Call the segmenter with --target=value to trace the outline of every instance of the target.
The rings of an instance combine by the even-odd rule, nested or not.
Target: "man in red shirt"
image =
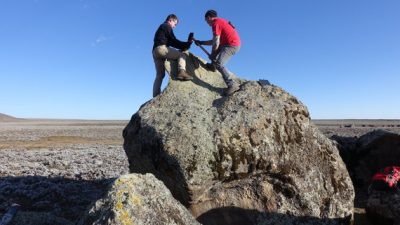
[[[198,45],[212,45],[212,50],[210,58],[214,63],[217,69],[223,76],[224,80],[228,87],[225,91],[225,95],[230,95],[239,90],[240,88],[238,83],[232,79],[233,75],[225,66],[229,59],[240,50],[240,46],[241,44],[239,35],[234,26],[228,21],[222,18],[217,17],[217,12],[214,10],[208,10],[205,15],[205,19],[208,24],[212,27],[213,35],[213,39],[208,41],[196,41],[195,43]]]

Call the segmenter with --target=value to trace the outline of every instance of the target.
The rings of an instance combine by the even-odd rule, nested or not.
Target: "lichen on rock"
[[[120,177],[111,183],[107,194],[102,198],[95,202],[79,221],[79,225],[139,225],[148,225],[159,224],[174,225],[199,224],[194,218],[183,205],[173,198],[170,192],[161,181],[157,180],[152,174],[147,174],[143,175],[137,174],[128,174]]]
[[[171,76],[169,83],[163,93],[142,106],[124,130],[124,148],[130,164],[130,172],[141,173],[152,173],[170,189],[175,198],[191,210],[192,214],[201,221],[229,224],[228,218],[234,214],[243,215],[243,224],[254,224],[266,215],[289,215],[302,221],[309,218],[324,224],[328,221],[333,224],[339,224],[352,217],[354,189],[346,168],[335,146],[311,123],[308,110],[299,100],[282,89],[274,85],[261,85],[257,82],[237,78],[241,89],[230,96],[223,96],[223,91],[226,87],[219,72],[206,71],[204,61],[190,54],[187,64],[189,73],[193,75],[194,80],[183,82],[174,79],[175,62],[167,62],[166,67]]]

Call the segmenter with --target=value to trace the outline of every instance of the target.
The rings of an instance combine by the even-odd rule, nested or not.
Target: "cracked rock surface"
[[[219,73],[208,71],[203,67],[204,62],[192,55],[187,62],[188,70],[195,78],[191,81],[183,82],[172,79],[163,93],[145,104],[133,115],[131,120],[124,130],[124,148],[128,157],[130,171],[137,173],[153,173],[158,179],[162,180],[180,202],[189,208],[199,221],[209,224],[230,224],[229,218],[239,217],[243,219],[242,224],[274,224],[273,220],[261,219],[274,217],[281,221],[285,217],[288,223],[295,221],[315,221],[319,224],[341,224],[352,216],[354,194],[354,190],[350,177],[335,145],[318,130],[311,122],[307,108],[293,96],[275,85],[261,85],[257,82],[238,79],[241,89],[230,96],[222,96],[225,85]],[[167,68],[173,79],[175,65],[170,66],[167,62]]]

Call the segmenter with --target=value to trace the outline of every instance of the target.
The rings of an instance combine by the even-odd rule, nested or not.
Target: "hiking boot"
[[[216,70],[216,69],[215,65],[211,63],[207,63],[206,65],[205,63],[205,68],[210,71],[215,72]]]
[[[188,80],[191,80],[192,78],[193,77],[189,75],[185,70],[181,69],[178,74],[177,79],[182,80],[186,80],[184,81]]]
[[[228,86],[228,87],[224,92],[225,95],[228,96],[232,94],[240,89],[240,85],[236,83],[234,83],[230,86]]]

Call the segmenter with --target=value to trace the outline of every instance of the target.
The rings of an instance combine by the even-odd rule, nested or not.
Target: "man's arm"
[[[206,41],[197,41],[198,44],[203,45],[213,45],[213,40],[210,40]]]
[[[173,31],[171,27],[168,26],[167,30],[166,31],[167,36],[168,40],[168,44],[172,47],[182,50],[186,50],[190,47],[190,43],[189,42],[185,42],[178,40],[175,36]]]
[[[215,35],[213,36],[212,45],[212,50],[210,59],[213,60],[217,55],[219,51],[220,41],[220,37],[219,35]]]
[[[212,40],[204,41],[200,41],[196,40],[195,43],[197,45],[212,45],[212,51],[209,57],[212,60],[214,60],[216,57],[219,51],[220,40],[220,36],[218,35],[214,35]]]

